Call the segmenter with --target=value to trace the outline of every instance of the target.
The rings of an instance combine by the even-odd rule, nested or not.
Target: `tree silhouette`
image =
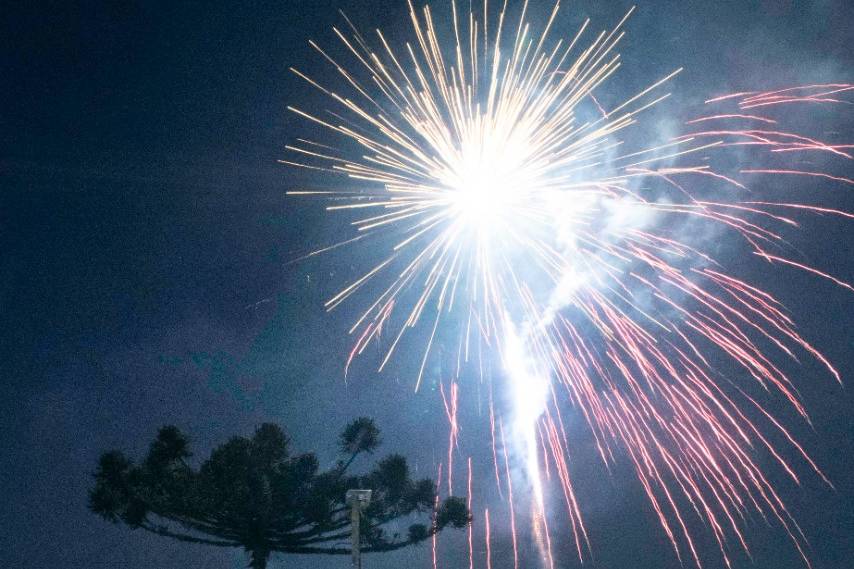
[[[350,518],[344,496],[349,488],[373,489],[372,503],[363,510],[361,541],[363,552],[391,551],[426,540],[447,526],[464,527],[471,521],[464,499],[451,496],[436,506],[434,482],[429,479],[411,480],[406,458],[393,454],[379,461],[366,475],[351,475],[348,470],[358,456],[373,452],[380,444],[379,432],[372,419],[360,418],[349,424],[340,435],[339,444],[343,459],[332,469],[321,471],[315,453],[290,455],[290,440],[277,424],[261,424],[251,438],[236,436],[215,449],[196,471],[187,461],[191,454],[187,437],[172,425],[161,428],[142,463],[135,464],[119,451],[103,452],[94,475],[95,483],[89,494],[89,508],[104,519],[181,541],[215,546],[243,548],[250,556],[250,568],[264,569],[271,553],[318,554],[349,554]],[[415,523],[401,535],[403,521],[419,514],[429,518],[428,523]]]

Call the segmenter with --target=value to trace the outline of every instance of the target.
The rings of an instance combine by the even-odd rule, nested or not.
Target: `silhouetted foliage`
[[[349,467],[360,454],[373,452],[380,443],[379,430],[369,418],[360,418],[349,424],[340,435],[339,445],[344,458],[333,469],[321,471],[314,453],[291,455],[289,439],[277,424],[261,424],[251,438],[235,437],[216,448],[196,471],[186,461],[191,456],[188,439],[174,426],[162,427],[143,461],[137,465],[117,450],[103,453],[94,474],[95,484],[89,495],[89,508],[106,520],[183,541],[225,547],[241,547],[248,552],[252,569],[264,569],[272,552],[311,554],[349,554],[350,513],[344,497],[349,488],[373,489],[371,504],[363,511],[362,546],[365,552],[391,551],[426,540],[447,526],[464,528],[471,520],[464,498],[449,497],[436,508],[434,483],[431,479],[411,480],[406,458],[393,454],[379,461],[374,469],[363,475],[349,475]],[[430,519],[427,524],[411,524],[404,536],[393,530],[400,526],[396,521],[420,514]]]

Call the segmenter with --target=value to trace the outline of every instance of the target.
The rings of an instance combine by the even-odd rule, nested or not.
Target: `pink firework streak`
[[[589,557],[590,537],[572,481],[568,409],[584,423],[600,459],[609,470],[619,459],[628,461],[677,557],[702,565],[692,525],[704,523],[729,567],[732,543],[751,553],[744,529],[753,513],[782,527],[807,564],[806,538],[761,464],[764,455],[797,484],[804,469],[831,483],[766,401],[782,399],[807,422],[809,414],[783,362],[814,358],[839,382],[839,373],[815,346],[802,337],[782,303],[758,284],[732,273],[704,244],[725,242],[752,251],[758,263],[783,271],[799,270],[851,290],[851,284],[791,257],[784,233],[798,227],[797,215],[854,216],[826,205],[773,200],[769,187],[809,180],[846,189],[854,182],[844,171],[852,157],[852,145],[785,130],[790,114],[847,102],[854,85],[818,84],[717,96],[706,101],[704,111],[684,122],[681,134],[658,141],[643,119],[666,105],[667,87],[680,70],[651,78],[647,89],[611,104],[607,95],[622,61],[617,51],[629,13],[612,30],[590,33],[588,20],[572,36],[556,37],[557,3],[541,32],[526,23],[527,1],[511,19],[506,3],[492,16],[486,2],[478,12],[463,12],[451,1],[451,18],[440,33],[431,10],[410,8],[413,41],[397,48],[379,30],[370,41],[347,20],[348,31],[333,29],[343,45],[339,56],[310,43],[335,71],[338,88],[293,70],[335,105],[322,114],[289,108],[315,125],[323,136],[288,146],[295,158],[282,162],[338,176],[332,190],[307,189],[288,193],[331,200],[326,210],[348,216],[347,236],[314,254],[349,244],[378,259],[327,301],[327,309],[360,299],[364,303],[350,331],[355,340],[346,367],[374,343],[381,348],[380,372],[397,354],[418,361],[414,387],[420,387],[428,361],[453,353],[456,371],[441,392],[449,429],[446,469],[447,491],[453,494],[462,427],[458,409],[469,381],[460,372],[475,361],[480,380],[510,401],[504,414],[490,398],[488,415],[493,461],[479,477],[464,454],[469,508],[473,508],[471,479],[490,483],[509,506],[514,566],[519,564],[517,527],[522,497],[530,498],[532,532],[544,567],[555,566],[546,495],[560,496],[578,559]],[[837,172],[795,169],[792,158],[821,155]],[[495,519],[482,509],[486,566],[492,566]],[[469,529],[469,567],[474,566],[474,536]],[[501,373],[483,372],[497,358]]]

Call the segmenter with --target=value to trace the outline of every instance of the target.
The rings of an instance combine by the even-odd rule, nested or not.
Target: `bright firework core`
[[[502,137],[497,133],[490,132],[471,141],[463,141],[458,162],[448,176],[447,183],[450,199],[463,224],[474,230],[480,239],[488,238],[493,231],[501,231],[504,224],[512,221],[514,216],[518,215],[519,206],[535,192],[537,180],[523,163],[531,152],[527,141],[516,142],[514,137]]]

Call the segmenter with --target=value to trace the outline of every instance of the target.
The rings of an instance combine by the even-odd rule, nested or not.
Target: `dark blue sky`
[[[316,449],[331,462],[336,432],[349,418],[364,414],[376,416],[385,432],[386,450],[410,455],[423,475],[430,475],[437,456],[444,452],[444,422],[432,389],[413,395],[409,379],[365,374],[346,386],[342,380],[347,320],[323,312],[322,303],[339,282],[324,259],[291,266],[286,261],[329,238],[332,227],[317,207],[286,199],[283,192],[307,179],[277,164],[287,144],[307,127],[285,111],[287,103],[310,104],[316,96],[286,70],[291,66],[322,73],[325,69],[306,44],[310,38],[328,46],[340,7],[361,27],[399,28],[406,11],[403,0],[307,2],[32,2],[2,9],[0,107],[0,481],[0,567],[242,568],[244,555],[183,545],[111,526],[86,511],[86,491],[98,452],[117,446],[138,456],[161,424],[174,423],[190,434],[200,455],[229,436],[271,419],[285,425],[301,449]],[[699,102],[708,94],[831,79],[852,82],[853,5],[843,0],[811,2],[661,1],[640,4],[624,47],[627,84],[685,65],[675,88],[675,102]],[[854,298],[815,280],[788,274],[770,285],[788,304],[804,332],[838,364],[848,385],[843,390],[812,366],[796,372],[814,417],[814,428],[797,431],[838,488],[835,493],[807,476],[801,491],[785,493],[811,541],[817,569],[846,569],[854,559],[854,342]],[[603,488],[592,483],[600,471],[585,464],[577,466],[598,568],[678,567],[638,490],[620,473]],[[854,225],[831,220],[807,228],[798,247],[806,257],[844,280],[854,281]],[[802,566],[780,532],[755,523],[749,535],[755,547],[755,567],[793,568]],[[631,3],[585,1],[565,5],[562,25],[573,30],[585,15],[600,27],[612,25]],[[427,549],[371,561],[370,567],[429,566]],[[849,188],[812,185],[807,190],[841,194],[825,202],[854,210]],[[460,567],[462,542],[452,537],[443,547],[444,567]],[[286,567],[345,567],[345,559],[289,560]],[[840,108],[840,137],[852,142],[852,111]]]

